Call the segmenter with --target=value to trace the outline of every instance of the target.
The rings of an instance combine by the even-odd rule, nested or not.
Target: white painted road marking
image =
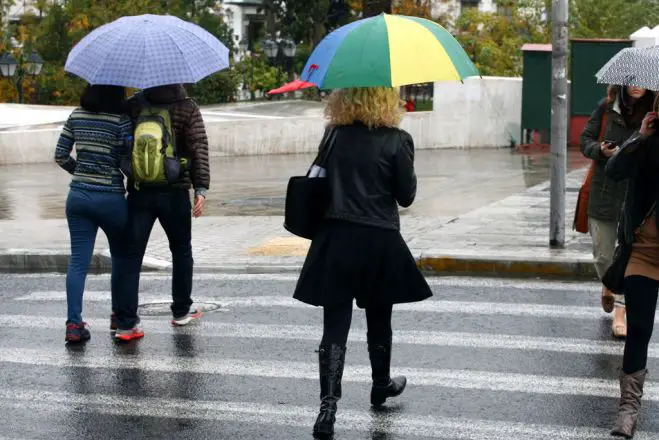
[[[5,347],[0,350],[0,362],[17,364],[50,366],[59,368],[78,367],[101,369],[107,368],[122,369],[136,369],[155,372],[211,374],[230,376],[247,376],[298,380],[302,379],[317,380],[317,363],[311,363],[276,361],[261,361],[252,359],[208,358],[193,358],[152,355],[148,357],[118,357],[105,354],[95,354],[91,356],[70,357],[64,356],[59,352],[46,352],[37,349]],[[613,398],[619,398],[619,386],[616,379],[588,378],[491,372],[487,371],[414,368],[396,367],[396,373],[406,375],[410,382],[418,386],[434,386],[447,388],[573,396],[589,396]],[[371,365],[350,365],[344,373],[343,380],[348,382],[371,383]],[[645,390],[644,400],[659,401],[659,385],[649,384]]]
[[[88,413],[125,416],[218,421],[269,425],[292,426],[307,430],[317,414],[317,408],[297,405],[272,405],[250,402],[235,402],[209,401],[87,394],[16,389],[0,389],[0,406],[31,410],[62,412]],[[341,409],[336,428],[339,434],[345,430],[365,432],[385,431],[395,435],[444,439],[448,438],[467,440],[509,440],[515,438],[527,440],[600,440],[608,437],[608,430],[594,428],[539,424],[530,424],[504,421],[407,415],[397,414],[393,417],[389,414],[381,415],[369,412]],[[635,436],[636,440],[649,440],[655,438],[658,434],[638,431]],[[122,404],[117,404],[118,398]]]
[[[448,277],[426,277],[428,285],[440,287],[455,287],[496,289],[503,288],[517,290],[539,290],[590,293],[596,301],[601,289],[601,284],[593,282],[577,282],[543,281],[490,278],[478,278]],[[261,281],[294,282],[298,280],[298,275],[292,274],[273,274],[265,273],[261,274],[219,273],[199,273],[194,275],[194,279],[202,281],[210,280],[223,281]],[[145,281],[171,281],[171,273],[160,273],[146,272],[141,275],[141,279]],[[43,278],[64,280],[66,274],[11,274],[12,278]],[[87,281],[104,280],[110,280],[110,274],[97,274],[87,276]],[[0,274],[0,278],[4,275]]]
[[[395,310],[431,313],[463,314],[474,315],[496,315],[524,317],[599,320],[604,316],[601,307],[592,307],[569,305],[558,305],[469,301],[450,301],[444,300],[438,295],[422,302],[395,305]],[[218,303],[226,307],[287,307],[296,309],[305,308],[309,309],[313,307],[300,302],[289,296],[233,296],[229,297],[217,296],[202,296],[196,295],[192,298],[198,303]],[[66,301],[66,295],[64,291],[36,291],[29,294],[15,298],[16,301]],[[84,301],[99,302],[110,302],[110,291],[85,291]],[[140,295],[140,303],[163,302],[170,302],[171,297],[160,295],[147,294]],[[655,322],[659,322],[658,316]]]
[[[618,342],[582,339],[538,337],[519,335],[486,334],[480,333],[397,330],[394,333],[394,344],[401,344],[492,349],[519,350],[533,350],[594,355],[622,355],[623,345]],[[322,326],[227,323],[208,321],[200,321],[201,329],[178,329],[177,333],[199,332],[201,336],[207,337],[319,341],[322,335]],[[62,318],[30,315],[0,315],[0,328],[47,329],[60,330],[62,326]],[[142,326],[148,334],[171,334],[172,330],[168,321],[163,319],[142,318]],[[354,331],[349,334],[349,341],[366,342],[365,332]],[[649,358],[659,358],[659,344],[649,344]],[[105,328],[109,322],[107,318],[95,319],[91,318],[92,324]]]

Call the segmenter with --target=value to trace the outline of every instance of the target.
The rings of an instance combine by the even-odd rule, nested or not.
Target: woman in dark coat
[[[635,432],[646,373],[648,349],[653,329],[659,286],[659,218],[656,214],[656,207],[659,200],[659,135],[653,125],[658,125],[656,100],[654,111],[646,116],[639,132],[631,137],[607,163],[606,172],[609,177],[617,181],[628,180],[628,190],[618,228],[618,239],[620,247],[613,267],[624,267],[624,281],[623,286],[626,298],[628,333],[624,349],[623,364],[620,380],[621,395],[617,418],[611,435],[632,438]],[[606,282],[611,281],[607,272]]]
[[[304,303],[324,307],[324,333],[319,349],[319,360],[321,399],[320,413],[314,426],[314,435],[321,438],[333,436],[337,402],[341,396],[341,380],[354,300],[359,308],[365,308],[368,328],[367,336],[373,383],[371,394],[371,404],[378,407],[388,398],[401,394],[406,384],[406,377],[390,377],[390,366],[392,339],[391,320],[393,304],[421,301],[431,296],[431,291],[400,233],[398,206],[409,207],[415,199],[417,181],[414,169],[414,149],[412,136],[398,128],[402,115],[398,90],[390,88],[361,88],[335,91],[329,98],[325,113],[330,121],[328,130],[335,130],[335,141],[326,163],[327,177],[331,192],[330,203],[324,224],[314,238],[297,284],[294,297]]]
[[[644,117],[652,108],[654,98],[651,91],[637,87],[609,85],[607,98],[601,101],[591,116],[581,136],[581,150],[584,156],[594,160],[596,164],[587,210],[589,222],[589,230],[593,243],[593,254],[596,260],[595,267],[601,280],[611,263],[616,242],[616,228],[627,186],[627,181],[617,182],[607,177],[605,171],[606,163],[616,150],[639,128]],[[625,305],[624,295],[614,295],[608,288],[602,287],[602,305],[605,312],[609,313],[614,311],[614,318],[612,324],[613,337],[626,338]],[[606,127],[601,126],[606,115]],[[600,133],[603,133],[603,139],[599,139]]]

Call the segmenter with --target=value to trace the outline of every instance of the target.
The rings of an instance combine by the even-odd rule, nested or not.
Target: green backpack
[[[171,118],[168,108],[153,106],[142,97],[143,108],[137,120],[134,134],[134,138],[131,155],[131,163],[132,175],[135,182],[135,187],[139,188],[139,183],[160,184],[174,183],[180,176],[183,167],[188,161],[178,157],[176,146],[176,140],[172,126]]]

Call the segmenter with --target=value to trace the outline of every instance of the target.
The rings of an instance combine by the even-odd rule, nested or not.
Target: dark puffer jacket
[[[596,168],[593,177],[588,209],[588,216],[595,219],[613,222],[617,222],[627,187],[627,181],[615,181],[607,177],[605,171],[606,164],[609,159],[601,153],[599,136],[601,128],[602,117],[605,111],[608,116],[607,125],[604,132],[604,140],[611,141],[617,146],[621,146],[639,127],[629,127],[622,115],[618,98],[613,102],[609,102],[605,98],[597,107],[591,116],[580,138],[581,151],[584,156],[596,161]]]
[[[189,189],[192,185],[195,189],[208,190],[210,185],[210,173],[208,140],[202,116],[198,106],[193,100],[189,98],[183,86],[179,85],[171,85],[148,89],[144,92],[145,96],[150,103],[157,106],[168,106],[172,122],[172,127],[176,137],[176,144],[180,155],[187,158],[190,164],[177,183],[171,186],[177,188]],[[135,123],[142,109],[142,105],[139,99],[133,97],[127,101],[129,112]],[[134,190],[134,185],[129,181],[129,191]]]

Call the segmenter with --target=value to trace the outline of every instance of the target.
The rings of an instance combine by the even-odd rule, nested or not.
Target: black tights
[[[623,373],[630,374],[646,369],[648,348],[652,334],[659,287],[659,281],[641,276],[630,276],[625,279],[625,291],[627,323],[628,328],[623,360]]]
[[[330,308],[324,308],[324,330],[321,345],[328,346],[331,344],[336,344],[342,347],[346,345],[351,324],[352,314],[352,301],[341,306]],[[391,343],[392,333],[391,327],[392,305],[366,307],[367,331],[367,339],[370,344],[383,344],[387,345]]]

